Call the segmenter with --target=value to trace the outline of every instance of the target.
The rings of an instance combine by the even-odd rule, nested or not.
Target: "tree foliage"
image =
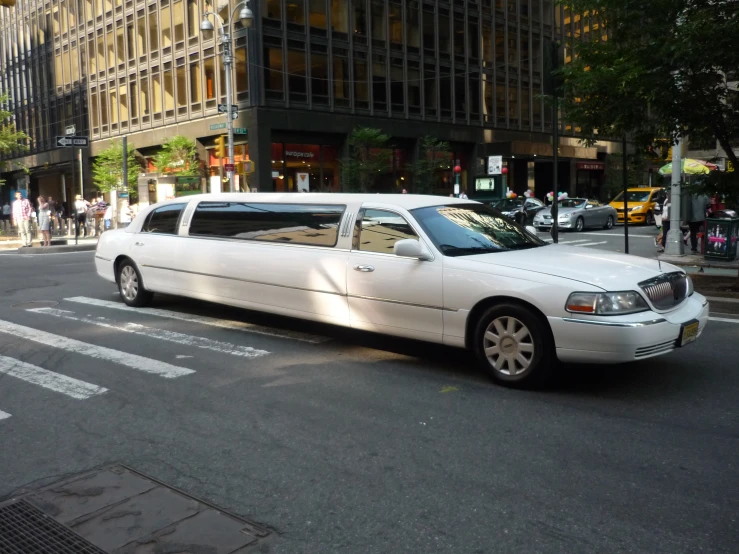
[[[423,136],[419,142],[419,154],[418,159],[411,164],[410,168],[413,179],[414,193],[423,194],[432,194],[434,190],[434,178],[440,163],[439,155],[450,153],[450,144],[430,136]]]
[[[25,140],[29,138],[24,132],[17,130],[15,124],[11,119],[13,113],[6,108],[10,97],[6,94],[0,96],[0,155],[22,154],[28,150]],[[4,162],[2,165],[7,166]]]
[[[123,169],[123,147],[121,141],[116,140],[111,142],[110,146],[98,154],[93,161],[92,172],[94,185],[102,192],[109,192],[113,190],[122,191]],[[129,142],[127,146],[128,166],[128,193],[135,194],[137,190],[137,180],[141,167],[136,158],[133,145]]]
[[[177,135],[167,139],[163,144],[155,159],[155,164],[159,173],[172,173],[182,176],[196,176],[199,172],[197,151],[195,141],[184,136]]]
[[[676,139],[680,135],[700,140],[717,140],[728,157],[739,168],[733,149],[739,136],[739,96],[727,86],[726,75],[736,73],[739,63],[739,3],[732,0],[561,0],[562,4],[576,14],[589,13],[601,26],[590,33],[591,41],[573,37],[565,45],[573,55],[572,60],[561,69],[564,119],[580,128],[586,139],[593,140],[600,136],[619,138],[626,135],[639,146],[646,146],[658,138]],[[601,40],[607,29],[608,40]]]
[[[389,135],[383,133],[378,129],[362,127],[356,127],[347,139],[348,155],[341,161],[342,183],[344,190],[351,192],[370,192],[373,188],[377,174],[387,170],[390,166],[391,156],[388,144],[390,139]]]

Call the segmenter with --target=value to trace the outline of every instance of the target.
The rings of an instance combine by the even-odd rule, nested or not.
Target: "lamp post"
[[[229,182],[229,192],[234,192],[234,173],[233,169],[234,157],[232,108],[233,98],[232,70],[233,62],[232,36],[233,32],[233,20],[237,10],[239,10],[239,19],[244,27],[249,28],[253,24],[254,18],[252,11],[248,6],[249,0],[244,0],[236,5],[227,23],[215,12],[204,11],[200,27],[201,31],[214,31],[214,24],[209,20],[209,16],[213,16],[218,25],[223,50],[222,54],[225,73],[226,97],[227,108],[226,110],[228,141],[228,168],[227,175]]]

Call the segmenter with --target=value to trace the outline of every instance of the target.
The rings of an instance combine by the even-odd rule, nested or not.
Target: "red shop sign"
[[[577,162],[577,170],[588,170],[601,171],[605,170],[605,163],[583,162]]]

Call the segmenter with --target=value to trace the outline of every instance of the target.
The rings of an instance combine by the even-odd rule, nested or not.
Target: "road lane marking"
[[[575,240],[559,241],[559,244],[570,244],[586,242],[590,239],[581,239],[579,240]]]
[[[0,332],[55,348],[59,348],[75,353],[115,363],[148,373],[158,375],[164,378],[176,378],[195,373],[194,370],[176,366],[149,358],[83,342],[32,328],[0,320]]]
[[[11,416],[11,414],[4,412],[0,410],[0,420],[1,420],[12,417]]]
[[[84,400],[108,392],[105,388],[50,371],[37,366],[4,356],[0,356],[0,375],[5,374],[76,399]]]
[[[583,235],[587,236],[612,237],[616,237],[623,238],[625,234],[621,233],[590,232],[577,232],[577,236],[581,236]],[[629,233],[629,238],[649,238],[653,239],[656,238],[657,234],[653,235],[642,235]],[[538,233],[548,235],[552,233],[549,231],[538,231]],[[560,227],[559,232],[563,234],[569,234]]]
[[[121,303],[85,297],[70,297],[63,300],[89,305],[172,319],[222,328],[247,332],[269,336],[292,339],[298,341],[316,344],[329,341],[331,338],[294,331],[276,329],[238,321],[218,319],[206,316],[195,315],[156,308],[133,308]]]
[[[720,318],[714,317],[708,317],[709,321],[724,322],[739,324],[739,319]]]
[[[75,312],[50,308],[34,308],[26,311],[48,315],[94,325],[147,337],[228,354],[251,358],[267,355],[271,352],[209,339],[145,326],[130,322],[124,323],[118,323],[102,318],[93,318],[76,316]]]
[[[585,247],[599,245],[606,244],[607,242],[608,241],[604,241],[600,242],[589,242],[591,243],[577,244],[573,246],[580,247]]]

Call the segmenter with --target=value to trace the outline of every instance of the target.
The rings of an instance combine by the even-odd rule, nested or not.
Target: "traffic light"
[[[226,151],[225,136],[221,135],[221,136],[217,137],[215,141],[216,148],[215,150],[215,154],[217,158],[226,158]]]
[[[0,6],[11,7],[15,6],[16,4],[16,0],[0,0]]]

